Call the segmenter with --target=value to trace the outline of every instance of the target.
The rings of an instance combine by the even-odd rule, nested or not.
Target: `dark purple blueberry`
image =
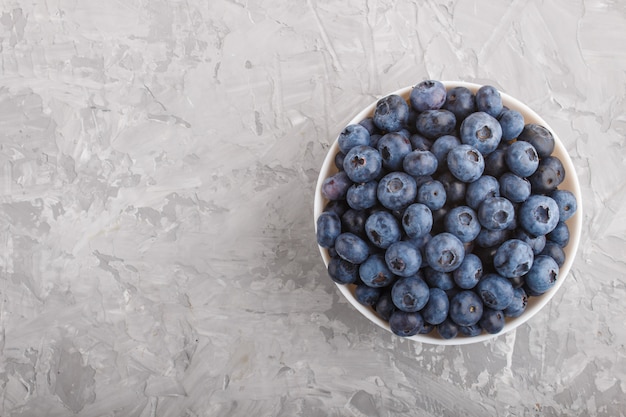
[[[457,286],[462,289],[473,289],[483,276],[483,271],[482,262],[478,256],[472,253],[465,255],[464,260],[458,268],[452,272],[453,279]]]
[[[351,284],[357,281],[358,277],[358,266],[343,259],[339,257],[335,257],[330,259],[328,266],[328,273],[333,281],[339,284]]]
[[[499,148],[488,154],[485,158],[485,169],[484,174],[498,178],[506,172],[508,171],[508,167],[506,163],[506,149],[502,148]]]
[[[449,304],[449,300],[445,291],[439,288],[431,288],[429,291],[429,298],[427,303],[421,312],[424,321],[432,325],[437,325],[443,322],[448,317]]]
[[[531,183],[525,178],[519,176],[511,172],[506,172],[499,179],[499,187],[501,196],[505,197],[513,203],[520,203],[526,201],[531,194]]]
[[[345,260],[354,264],[360,264],[366,260],[369,256],[369,246],[365,241],[356,235],[351,233],[342,233],[336,238],[334,247],[338,255]]]
[[[368,217],[368,212],[361,210],[348,209],[341,217],[342,227],[342,232],[349,232],[361,237],[365,237],[365,223]]]
[[[386,208],[390,210],[402,210],[415,201],[417,193],[417,186],[415,180],[409,175],[403,172],[392,172],[381,179],[378,184],[377,193],[378,201]]]
[[[555,140],[551,132],[546,128],[537,124],[526,124],[522,131],[518,136],[518,140],[529,142],[536,150],[540,158],[544,158],[550,156],[554,150],[555,146]]]
[[[463,182],[468,183],[474,182],[482,176],[484,170],[485,164],[484,158],[480,152],[472,146],[464,144],[450,150],[447,156],[447,166],[450,172],[458,179]]]
[[[484,112],[476,112],[471,114],[461,122],[460,133],[460,138],[462,143],[472,146],[485,156],[496,150],[501,140],[502,132],[500,124],[495,118]]]
[[[506,109],[502,111],[498,119],[502,129],[502,141],[511,141],[517,138],[520,134],[524,128],[524,120],[523,116],[519,111]]]
[[[422,309],[428,301],[429,297],[429,287],[422,279],[416,276],[404,277],[397,280],[393,285],[391,290],[391,294],[394,304],[399,310],[407,312],[416,312]]]
[[[348,176],[344,171],[340,171],[335,174],[325,179],[322,184],[321,189],[322,195],[329,200],[337,200],[344,199],[346,195],[348,189],[352,184],[352,182]]]
[[[434,142],[418,134],[413,134],[409,139],[411,143],[413,151],[414,150],[416,150],[429,151],[433,143]]]
[[[389,325],[392,332],[401,337],[409,337],[419,333],[424,324],[421,314],[417,312],[407,312],[396,310],[391,315],[389,319]]]
[[[341,221],[339,216],[335,213],[330,211],[321,213],[316,222],[316,233],[318,245],[325,248],[329,248],[333,247],[336,239],[341,233]]]
[[[386,287],[395,281],[396,278],[387,265],[383,254],[378,253],[370,256],[359,266],[359,277],[363,283],[371,287],[381,288]]]
[[[448,135],[453,133],[456,127],[456,118],[453,112],[443,109],[438,109],[436,110],[427,110],[418,114],[416,121],[416,128],[418,133],[429,139],[434,139],[444,135]]]
[[[346,155],[343,162],[344,171],[351,181],[358,183],[368,182],[376,179],[382,172],[383,161],[378,151],[370,146],[360,145],[352,148]]]
[[[459,326],[469,326],[477,324],[483,312],[483,304],[481,298],[476,293],[471,290],[462,290],[452,297],[450,301],[449,314],[450,319]]]
[[[503,311],[506,317],[513,317],[511,318],[519,317],[525,310],[527,306],[528,301],[528,297],[526,293],[523,288],[519,287],[514,289],[514,295],[510,304]]]
[[[406,127],[409,115],[409,106],[405,100],[405,99],[398,95],[392,94],[381,99],[377,102],[373,117],[373,122],[377,128],[384,132],[396,132]]]
[[[459,138],[453,135],[445,135],[436,139],[431,146],[430,151],[434,154],[437,159],[438,165],[438,171],[443,172],[447,167],[447,156],[450,150],[455,148],[461,145],[461,142]]]
[[[480,297],[484,305],[485,306],[497,310],[502,310],[510,304],[513,298],[514,288],[508,279],[498,274],[491,273],[484,276],[479,282],[476,287],[476,292]]]
[[[409,100],[412,108],[418,112],[422,112],[426,110],[433,110],[441,108],[446,101],[447,93],[445,86],[440,81],[432,80],[425,80],[416,85],[411,91]]]
[[[565,253],[563,249],[560,245],[555,242],[550,241],[546,241],[545,247],[539,255],[544,255],[549,256],[554,259],[558,266],[562,267],[564,263],[566,258]]]
[[[445,232],[434,236],[426,245],[426,261],[431,268],[441,272],[450,272],[456,269],[460,265],[464,258],[465,252],[463,244],[457,237],[450,233]]]
[[[422,269],[423,273],[424,279],[431,288],[438,288],[447,291],[453,289],[455,285],[453,278],[451,273],[438,271],[428,266]]]
[[[534,256],[532,248],[528,243],[518,239],[509,239],[500,245],[494,257],[493,263],[497,272],[504,277],[509,278],[519,277],[527,273],[530,269],[533,263]]]
[[[388,133],[379,139],[377,146],[379,152],[382,159],[382,164],[385,169],[393,171],[397,171],[402,169],[403,161],[406,155],[412,151],[412,147],[408,138],[403,135],[396,132]]]
[[[449,317],[443,322],[436,326],[438,334],[444,339],[452,339],[458,336],[458,327]]]
[[[380,296],[374,308],[377,314],[384,320],[389,321],[391,315],[396,309],[396,308],[392,301],[390,291],[382,291]]]
[[[376,195],[377,195],[378,182],[373,180],[365,183],[355,183],[349,188],[346,197],[346,201],[351,208],[357,210],[364,210],[373,207],[378,203]]]
[[[365,225],[365,231],[370,241],[376,246],[383,249],[387,249],[391,244],[401,239],[401,229],[398,220],[390,213],[386,211],[376,211],[367,218]]]
[[[504,312],[500,310],[496,310],[486,307],[484,307],[483,315],[479,321],[480,327],[490,334],[496,334],[500,332],[504,327],[506,322]]]
[[[374,306],[378,302],[381,292],[380,288],[375,288],[362,284],[356,286],[354,293],[355,300],[361,304],[367,306]]]
[[[572,217],[577,210],[577,201],[575,195],[571,191],[565,190],[554,190],[550,195],[555,201],[559,209],[559,221],[565,221]]]
[[[546,235],[547,239],[557,244],[562,247],[566,247],[569,242],[570,238],[570,234],[568,226],[565,222],[559,222],[556,226],[551,232]]]
[[[498,181],[494,176],[484,175],[481,178],[467,185],[465,196],[466,202],[467,205],[475,210],[477,210],[482,202],[489,197],[500,197],[500,186]]]
[[[541,256],[536,257],[532,267],[529,272],[525,276],[525,283],[528,288],[535,293],[543,294],[555,285],[559,274],[559,267],[554,259],[549,256],[539,255]]]
[[[352,124],[345,127],[338,137],[338,144],[341,152],[346,153],[351,149],[356,146],[363,145],[369,145],[370,138],[370,134],[366,128],[359,124]]]
[[[429,151],[413,150],[404,157],[403,166],[404,171],[410,175],[415,176],[429,176],[433,174],[437,171],[438,163],[436,156]]]
[[[447,93],[446,101],[442,107],[452,112],[455,116],[459,123],[476,110],[475,96],[468,88],[460,86],[449,89]]]
[[[499,117],[503,109],[502,99],[499,91],[495,87],[488,85],[482,85],[475,94],[475,99],[477,110],[486,113],[495,118]]]
[[[542,195],[532,195],[518,208],[519,224],[527,233],[534,236],[545,235],[551,232],[556,226],[559,220],[559,213],[557,204],[552,198]]]

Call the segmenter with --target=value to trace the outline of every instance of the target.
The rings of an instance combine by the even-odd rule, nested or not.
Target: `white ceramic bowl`
[[[519,111],[524,117],[526,124],[535,123],[544,126],[553,134],[556,144],[553,155],[558,157],[562,162],[566,171],[565,181],[557,188],[571,191],[577,198],[577,212],[566,222],[570,232],[570,239],[568,245],[564,248],[566,259],[560,270],[559,277],[555,285],[548,291],[540,296],[530,297],[526,310],[519,318],[507,318],[505,326],[500,333],[494,335],[484,332],[480,336],[471,337],[459,336],[452,339],[443,339],[434,331],[424,335],[420,334],[406,338],[414,341],[440,345],[459,345],[480,342],[499,336],[516,328],[530,319],[536,314],[549,302],[559,289],[567,277],[574,260],[579,244],[582,225],[582,204],[580,187],[574,166],[563,144],[556,133],[537,113],[520,101],[501,91],[503,106]],[[328,153],[321,168],[316,187],[314,205],[314,222],[319,217],[328,201],[322,196],[321,189],[323,180],[337,172],[333,159],[339,150],[338,142],[335,140]],[[338,289],[353,306],[366,318],[377,325],[391,332],[389,324],[378,316],[373,309],[359,303],[354,296],[354,285],[345,285],[337,284]],[[377,100],[361,111],[345,125],[358,123],[365,118],[373,115],[376,105]],[[448,90],[461,85],[475,93],[482,86],[473,83],[454,81],[442,81]],[[413,86],[409,86],[391,93],[396,94],[408,99]],[[327,249],[319,247],[325,265],[328,266],[330,257]]]

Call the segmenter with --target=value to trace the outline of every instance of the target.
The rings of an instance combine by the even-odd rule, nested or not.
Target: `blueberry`
[[[399,241],[390,245],[385,252],[385,260],[388,267],[392,273],[401,277],[407,277],[416,274],[421,266],[422,259],[420,250],[408,242],[404,241]]]
[[[476,254],[471,253],[466,255],[463,261],[457,269],[452,272],[453,279],[457,286],[462,289],[473,289],[483,276],[483,269],[481,260]]]
[[[430,151],[434,154],[437,159],[438,165],[438,171],[444,171],[447,166],[447,156],[450,150],[455,148],[461,145],[461,141],[458,137],[451,135],[445,135],[436,139],[431,146]]]
[[[422,184],[417,192],[415,200],[417,202],[425,205],[432,211],[438,210],[444,206],[446,202],[446,193],[442,183],[436,180],[432,180]]]
[[[559,209],[559,217],[560,221],[565,221],[572,217],[577,210],[577,201],[575,195],[571,192],[567,190],[554,190],[550,195],[555,201]]]
[[[519,112],[515,110],[506,109],[508,110],[503,110],[498,119],[502,129],[502,140],[510,141],[516,138],[520,135],[524,128],[524,120],[523,115]]]
[[[428,285],[432,288],[438,288],[445,291],[451,290],[455,287],[455,283],[451,274],[452,273],[438,271],[429,267],[423,268],[423,273],[424,279]]]
[[[340,151],[335,155],[334,162],[334,164],[336,168],[340,171],[344,170],[343,164],[345,159],[346,154]]]
[[[521,177],[527,177],[533,174],[537,170],[539,163],[539,157],[534,147],[529,142],[521,141],[515,141],[506,150],[506,156],[505,156],[507,165],[511,172]]]
[[[464,201],[466,196],[466,192],[468,184],[460,180],[453,175],[450,171],[446,171],[439,175],[438,180],[443,186],[446,193],[446,205],[453,205],[462,204]]]
[[[500,142],[502,133],[500,125],[496,119],[484,112],[476,112],[471,114],[461,122],[460,133],[462,143],[472,146],[484,155],[491,153],[497,148]]]
[[[415,150],[429,151],[433,143],[431,140],[426,138],[421,135],[417,134],[413,134],[409,139],[411,143],[412,149]]]
[[[528,296],[522,287],[514,289],[514,294],[511,302],[503,311],[506,317],[513,317],[511,318],[519,317],[525,311],[528,301]]]
[[[391,294],[394,304],[399,310],[407,312],[416,312],[422,309],[428,301],[429,297],[429,288],[425,281],[416,276],[411,277],[405,277],[401,278],[394,283],[391,290]]]
[[[506,229],[514,219],[515,213],[514,207],[510,201],[503,197],[489,197],[480,204],[478,211],[478,217],[479,221],[483,227],[491,230],[498,229]]]
[[[410,175],[415,176],[428,176],[433,174],[437,171],[438,163],[437,159],[434,154],[429,151],[413,150],[404,157],[403,166],[404,171]]]
[[[468,326],[459,326],[459,333],[467,337],[474,337],[479,335],[482,333],[483,329],[481,328],[479,323],[475,323],[475,324]]]
[[[443,322],[448,317],[449,301],[447,294],[442,289],[436,288],[431,288],[429,291],[429,298],[427,303],[421,312],[424,321],[432,325],[437,325]]]
[[[425,204],[415,203],[408,206],[403,213],[401,224],[406,234],[409,238],[418,238],[427,234],[432,230],[433,220],[432,212]]]
[[[559,267],[561,268],[565,261],[565,254],[563,249],[560,245],[555,242],[547,241],[544,248],[540,254],[540,255],[544,255],[553,258]]]
[[[341,221],[339,216],[333,212],[329,211],[321,213],[316,222],[317,229],[316,232],[317,242],[319,246],[326,248],[333,247],[336,239],[341,233]]]
[[[360,210],[349,209],[341,216],[342,228],[342,232],[349,232],[354,234],[360,237],[366,237],[365,228],[365,223],[369,215],[367,212],[368,211]]]
[[[476,106],[478,111],[484,112],[495,118],[497,118],[501,114],[503,107],[501,96],[499,91],[495,87],[488,85],[483,85],[477,90],[475,97]]]
[[[368,145],[370,140],[370,135],[367,129],[363,126],[359,124],[352,124],[345,127],[338,137],[338,144],[341,151],[342,152],[347,154],[349,150],[356,146],[363,145]]]
[[[409,107],[405,99],[398,95],[392,94],[381,99],[377,102],[373,117],[373,122],[377,128],[385,132],[395,132],[405,127],[407,123],[409,115]]]
[[[391,315],[396,309],[396,308],[392,301],[390,291],[383,291],[380,296],[374,308],[376,312],[383,320],[388,321]]]
[[[495,177],[499,177],[508,171],[508,167],[506,163],[506,153],[507,153],[505,148],[499,148],[485,156],[485,169],[484,174],[489,175]]]
[[[559,272],[559,267],[554,259],[549,256],[541,255],[536,257],[532,267],[529,272],[525,276],[525,282],[527,287],[535,293],[542,294],[554,286],[558,278]]]
[[[561,184],[565,178],[566,172],[561,160],[557,157],[553,155],[549,155],[551,156],[543,157],[540,161],[540,166],[548,167],[552,169],[556,174],[557,183],[556,186]]]
[[[420,328],[419,334],[428,334],[432,332],[434,330],[435,326],[430,324],[430,323],[425,322],[421,330]]]
[[[447,156],[447,166],[451,173],[458,179],[466,183],[474,182],[475,181],[482,176],[485,165],[484,159],[481,153],[472,146],[464,144],[450,150]]]
[[[448,317],[447,319],[436,327],[439,335],[444,339],[451,339],[455,338],[458,334],[458,326]]]
[[[347,190],[346,201],[350,207],[355,210],[362,210],[374,207],[377,203],[377,189],[378,183],[374,180],[363,183],[355,183]]]
[[[427,110],[418,114],[416,121],[416,128],[418,133],[427,138],[434,139],[444,135],[450,134],[454,132],[456,125],[456,118],[453,112],[443,109],[437,109],[435,110]]]
[[[375,288],[362,284],[356,286],[354,293],[355,298],[360,304],[368,306],[373,306],[377,303],[381,293],[381,291],[379,288]]]
[[[388,268],[383,254],[378,253],[369,256],[368,259],[361,263],[358,269],[358,273],[361,280],[364,284],[371,287],[380,288],[385,287],[394,282],[396,278],[392,272]]]
[[[478,323],[483,312],[483,304],[481,298],[474,292],[470,290],[463,290],[454,295],[450,301],[449,312],[449,318],[459,326],[470,326]]]
[[[464,119],[470,114],[476,111],[475,95],[467,88],[460,86],[449,89],[447,92],[446,102],[444,103],[443,108],[451,111],[459,122]]]
[[[365,261],[369,255],[369,246],[365,241],[356,235],[351,233],[342,233],[336,238],[334,248],[339,256],[347,261],[355,264],[359,264]]]
[[[346,154],[343,163],[344,170],[350,180],[356,183],[360,183],[372,181],[380,175],[383,165],[383,161],[379,152],[370,146],[361,145],[353,148]]]
[[[377,148],[382,158],[382,164],[384,168],[394,171],[401,170],[403,162],[405,156],[412,151],[412,147],[408,138],[401,134],[396,132],[386,134],[379,139],[377,146]]]
[[[425,254],[425,248],[427,243],[431,240],[433,235],[429,233],[428,233],[420,237],[410,238],[405,239],[408,241],[416,247],[422,252],[422,258],[424,262]]]
[[[503,311],[499,310],[492,309],[488,307],[484,307],[483,315],[479,321],[480,327],[490,334],[496,334],[500,332],[504,328],[505,324],[505,315]]]
[[[485,306],[498,310],[503,310],[510,304],[513,298],[514,288],[508,279],[498,274],[491,273],[484,276],[479,282],[476,287],[476,290]]]
[[[531,184],[527,179],[519,176],[511,172],[506,172],[499,179],[499,187],[501,195],[514,203],[520,203],[525,201],[531,194]]]
[[[559,213],[557,204],[553,199],[547,196],[539,195],[531,195],[520,207],[518,211],[519,221],[520,226],[528,233],[534,236],[545,235],[552,231],[556,226],[559,220]]]
[[[532,248],[528,243],[518,239],[509,239],[500,245],[494,257],[493,263],[497,272],[504,277],[509,278],[519,277],[527,273],[530,269],[533,263],[534,256]]]
[[[444,220],[444,227],[446,231],[456,236],[461,242],[465,243],[472,242],[477,237],[481,230],[481,226],[478,220],[476,212],[467,206],[457,206],[448,212]]]
[[[329,200],[337,200],[344,199],[346,195],[348,189],[352,184],[352,182],[348,176],[344,171],[340,171],[335,174],[331,176],[326,178],[323,182],[321,188],[322,195]]]
[[[489,197],[500,197],[500,185],[498,181],[495,177],[488,175],[484,175],[468,185],[466,191],[466,203],[471,209],[477,210],[482,202]]]
[[[536,150],[539,157],[544,158],[550,156],[554,150],[555,146],[555,140],[549,129],[537,124],[526,124],[522,131],[518,136],[518,140],[529,142]]]
[[[431,268],[441,272],[450,272],[457,268],[463,260],[465,255],[465,251],[463,243],[457,237],[450,233],[444,232],[433,237],[425,246],[426,261]]]
[[[418,112],[422,112],[426,110],[431,110],[440,109],[446,101],[447,92],[445,86],[440,81],[432,80],[425,80],[416,85],[411,91],[409,100],[413,109],[414,109]]]
[[[349,207],[345,201],[346,200],[331,200],[326,204],[324,208],[324,212],[332,212],[340,216],[341,217],[349,208]]]
[[[402,210],[415,201],[417,190],[417,186],[415,180],[409,175],[403,172],[391,172],[383,177],[378,184],[377,193],[377,197],[380,203],[386,208],[390,210]]]
[[[534,255],[537,255],[542,252],[545,246],[546,242],[546,235],[532,236],[527,233],[522,229],[516,229],[514,236],[515,238],[521,240],[530,245],[532,249]]]
[[[397,310],[390,315],[389,324],[391,331],[395,334],[401,337],[409,337],[419,333],[424,324],[421,314],[416,312],[406,312]]]
[[[367,117],[358,123],[358,124],[362,126],[367,130],[370,135],[379,134],[379,133],[378,129],[374,123],[373,117]]]
[[[508,239],[510,235],[510,231],[506,229],[490,229],[482,228],[475,240],[476,245],[480,247],[486,248],[496,246],[498,246]]]
[[[376,211],[367,218],[365,225],[365,232],[370,241],[376,246],[383,249],[388,248],[393,243],[400,240],[401,236],[401,229],[397,219],[390,213],[386,211]]]
[[[334,282],[341,284],[351,284],[357,281],[358,277],[358,266],[339,257],[335,257],[330,259],[328,266],[328,274]]]
[[[562,247],[566,247],[569,242],[570,236],[569,229],[566,223],[560,221],[552,231],[545,236],[551,241],[557,244]]]
[[[370,136],[370,139],[369,146],[375,149],[379,149],[377,148],[379,140],[381,139],[383,135],[381,134],[374,134]]]

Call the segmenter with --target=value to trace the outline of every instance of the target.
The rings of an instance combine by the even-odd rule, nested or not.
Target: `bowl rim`
[[[559,278],[553,287],[545,293],[539,296],[529,297],[529,302],[525,311],[522,315],[516,318],[508,318],[504,327],[499,333],[491,334],[484,332],[477,336],[468,337],[460,335],[451,339],[444,339],[432,332],[424,335],[420,334],[401,338],[419,342],[437,345],[463,345],[482,342],[496,338],[514,330],[531,319],[552,299],[568,276],[577,253],[580,242],[583,216],[582,209],[581,189],[574,165],[563,143],[554,130],[546,121],[527,105],[516,98],[498,89],[501,95],[504,106],[519,111],[524,117],[525,124],[534,123],[541,125],[551,132],[555,140],[555,148],[552,154],[559,157],[565,168],[566,176],[559,189],[566,189],[572,192],[577,200],[577,211],[571,218],[566,221],[570,232],[570,240],[564,250],[566,256],[565,261],[559,271]],[[317,233],[317,219],[323,211],[325,205],[328,201],[322,196],[321,189],[323,181],[330,175],[337,171],[334,165],[334,158],[339,149],[337,136],[328,151],[322,164],[315,189],[314,208],[314,228]],[[364,306],[357,301],[352,293],[354,285],[346,285],[335,283],[339,290],[350,304],[373,323],[393,334],[387,322],[378,316],[371,307]],[[379,99],[376,99],[353,117],[346,125],[355,124],[372,115]],[[464,87],[475,93],[483,84],[461,81],[449,81],[441,81],[447,90],[457,87]],[[414,85],[403,87],[381,97],[393,94],[401,96],[407,100]],[[324,263],[327,268],[330,258],[328,250],[318,245]]]

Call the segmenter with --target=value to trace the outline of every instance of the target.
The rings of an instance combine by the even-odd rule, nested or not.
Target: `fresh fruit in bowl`
[[[359,112],[340,132],[324,160],[317,183],[314,209],[316,238],[329,275],[346,299],[369,320],[401,337],[432,344],[465,344],[484,340],[514,329],[532,317],[552,298],[570,271],[579,242],[582,219],[580,189],[574,166],[558,136],[543,119],[523,103],[489,85],[427,80],[386,95]]]

